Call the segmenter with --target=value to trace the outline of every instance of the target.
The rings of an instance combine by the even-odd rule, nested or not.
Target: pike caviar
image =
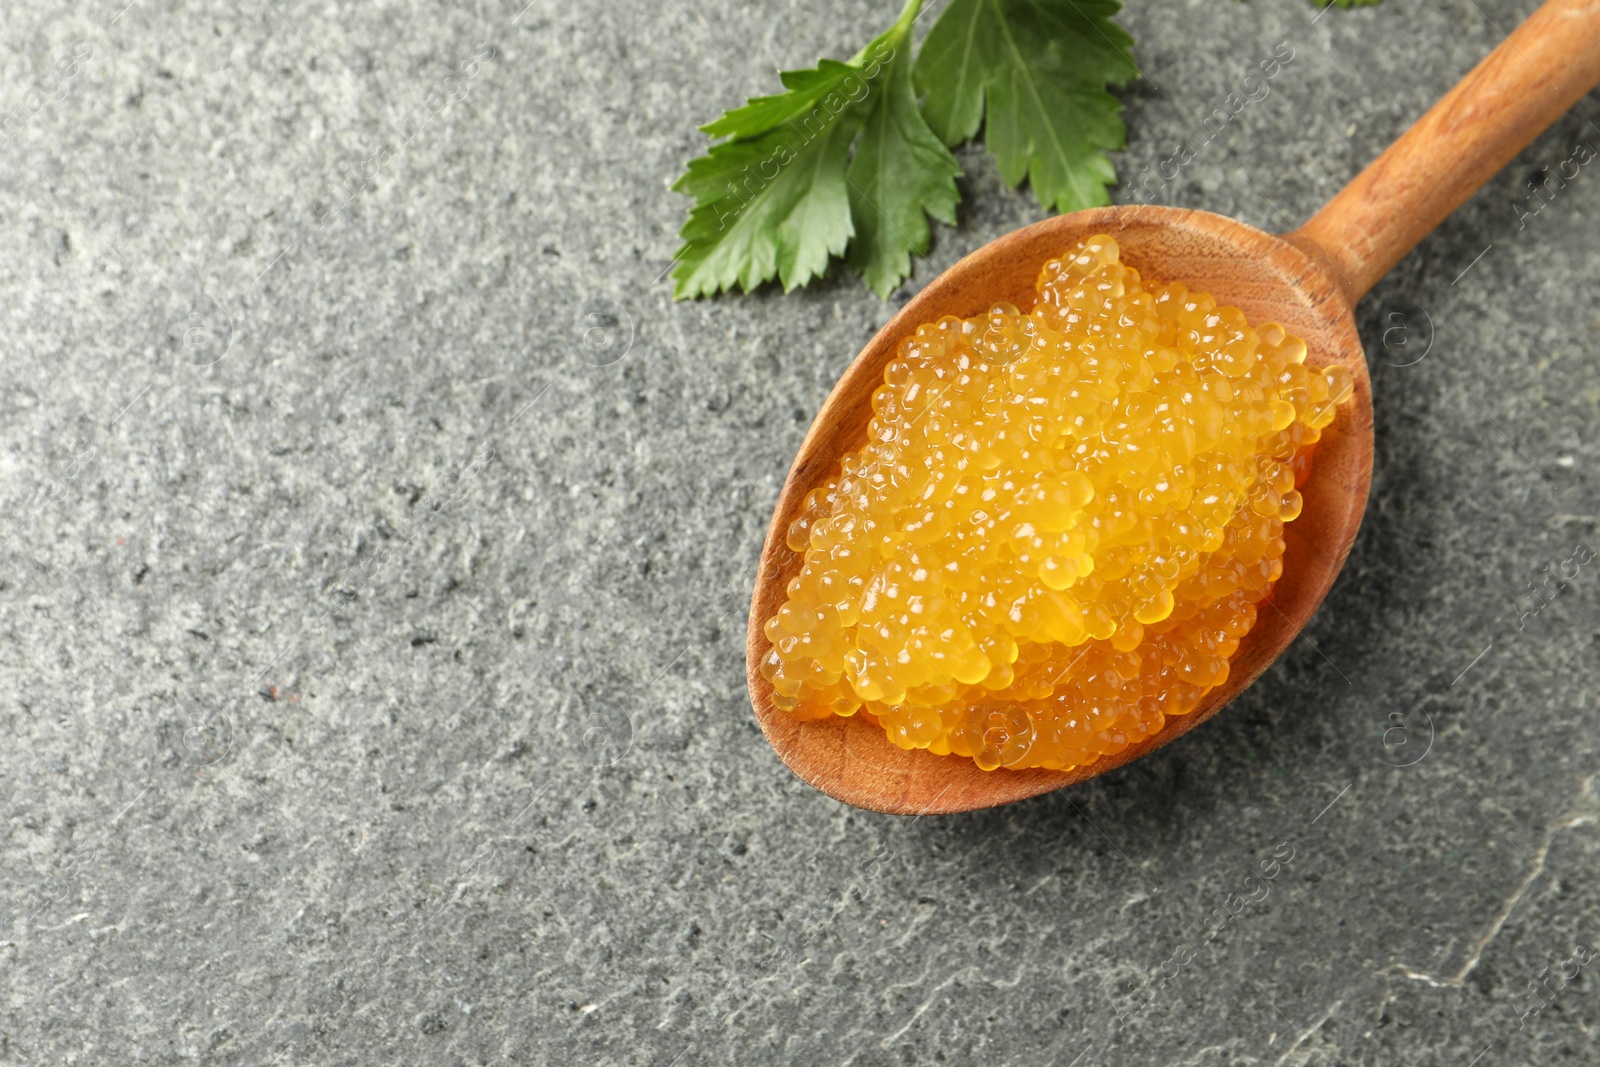
[[[876,392],[865,447],[844,456],[838,475],[809,493],[786,541],[805,560],[785,603],[764,628],[772,647],[762,665],[777,707],[804,721],[867,712],[900,747],[972,758],[981,769],[1083,767],[1152,735],[1229,677],[1229,660],[1282,572],[1283,526],[1302,512],[1296,477],[1308,470],[1309,449],[1354,390],[1343,367],[1307,368],[1305,343],[1274,323],[1251,328],[1242,312],[1177,283],[1146,288],[1109,236],[1094,236],[1044,266],[1031,313],[1003,303],[973,319],[942,318],[904,340]]]

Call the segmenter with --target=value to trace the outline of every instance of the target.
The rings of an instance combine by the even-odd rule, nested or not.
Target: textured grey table
[[[742,645],[753,566],[776,490],[810,417],[851,355],[893,309],[842,272],[807,290],[674,305],[663,280],[686,202],[666,188],[718,109],[775,85],[773,69],[849,53],[892,17],[893,3],[343,4],[276,0],[245,13],[155,0],[9,5],[0,19],[0,315],[0,535],[0,784],[0,1062],[7,1064],[1288,1064],[1600,1063],[1600,801],[1595,797],[1600,549],[1599,170],[1586,165],[1533,216],[1527,179],[1600,142],[1600,99],[1590,97],[1402,264],[1359,310],[1376,387],[1378,463],[1371,507],[1347,571],[1301,641],[1226,714],[1154,757],[1072,791],[971,817],[896,819],[845,809],[791,778],[760,739],[744,696]],[[1280,229],[1312,211],[1531,10],[1530,0],[1446,0],[1322,14],[1300,0],[1137,0],[1125,15],[1148,76],[1126,90],[1131,181],[1190,141],[1197,158],[1150,195]],[[980,149],[966,150],[962,225],[943,229],[906,293],[980,243],[1041,216],[1029,193],[1006,190]],[[1295,55],[1268,93],[1209,137],[1201,121],[1281,42]],[[1261,863],[1276,875],[1232,914]]]

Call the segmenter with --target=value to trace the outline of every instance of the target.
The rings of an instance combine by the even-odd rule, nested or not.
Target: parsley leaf
[[[895,28],[886,34],[895,50],[874,85],[874,91],[864,102],[863,133],[847,176],[850,187],[852,216],[858,233],[850,248],[849,263],[883,299],[911,272],[910,255],[926,253],[931,235],[927,215],[954,226],[959,195],[954,180],[961,172],[960,165],[923,118],[913,86],[909,31],[921,0],[908,4]]]
[[[757,99],[702,128],[710,134],[744,133],[692,161],[672,188],[692,194],[697,201],[680,233],[683,242],[673,274],[676,298],[711,295],[738,284],[748,291],[779,274],[787,291],[824,271],[829,256],[842,254],[853,231],[844,176],[848,146],[856,131],[843,86],[860,75],[850,65],[824,60],[815,71],[784,72],[781,79],[791,92]],[[791,125],[806,116],[806,126]]]
[[[911,80],[910,31],[923,0],[908,0],[897,22],[848,62],[822,60],[815,69],[780,73],[785,93],[755,98],[702,128],[710,136],[728,138],[691,162],[673,188],[694,196],[695,204],[679,235],[683,241],[673,273],[675,298],[711,295],[738,285],[747,291],[777,276],[787,291],[807,283],[849,247],[851,265],[883,296],[910,272],[910,254],[925,252],[930,234],[926,213],[953,224],[958,194],[953,181],[960,167],[918,111]]]
[[[915,83],[926,95],[923,114],[948,146],[972,137],[986,117],[986,142],[996,157],[1003,178],[1014,187],[1027,177],[1042,205],[1063,212],[1110,203],[1106,187],[1116,181],[1115,169],[1104,152],[1124,147],[1120,102],[1106,90],[1107,84],[1121,84],[1138,74],[1131,57],[1132,38],[1111,19],[1121,6],[1116,0],[952,0],[926,38],[914,68]]]

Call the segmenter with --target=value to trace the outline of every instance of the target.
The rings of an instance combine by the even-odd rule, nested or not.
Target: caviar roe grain
[[[764,628],[772,647],[762,666],[777,707],[804,721],[868,712],[896,745],[973,758],[981,769],[1085,766],[1154,734],[1228,677],[1229,661],[1282,572],[1283,526],[1302,512],[1296,485],[1314,443],[1354,388],[1347,370],[1305,367],[1306,345],[1274,323],[1252,329],[1241,312],[1176,283],[1147,290],[1110,237],[1095,235],[1044,267],[1031,313],[1002,303],[974,319],[946,318],[917,328],[886,369],[863,448],[844,457],[838,475],[810,493],[786,540],[805,560],[785,603]]]

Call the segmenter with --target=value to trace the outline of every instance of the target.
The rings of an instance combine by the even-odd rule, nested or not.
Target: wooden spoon
[[[782,760],[803,780],[842,802],[895,814],[947,813],[1005,804],[1084,781],[1152,752],[1207,720],[1262,673],[1298,634],[1333,584],[1356,536],[1369,491],[1373,453],[1371,386],[1352,307],[1400,258],[1600,80],[1600,0],[1548,0],[1438,103],[1300,229],[1279,237],[1209,212],[1158,206],[1107,207],[1054,217],[999,238],[965,257],[929,284],[883,327],[851,364],[815,418],[780,494],[762,555],[750,613],[747,656],[748,689],[764,734]],[[902,750],[862,716],[803,723],[772,707],[770,687],[757,668],[770,647],[761,629],[782,604],[803,560],[784,541],[808,491],[836,472],[843,454],[864,445],[872,394],[902,339],[918,325],[948,315],[971,318],[1000,300],[1031,308],[1040,267],[1076,241],[1098,232],[1116,238],[1124,260],[1153,282],[1181,281],[1242,309],[1252,324],[1276,321],[1307,342],[1309,365],[1344,364],[1355,381],[1354,399],[1323,434],[1305,485],[1303,514],[1285,527],[1284,575],[1232,659],[1230,677],[1189,714],[1171,719],[1160,732],[1116,755],[1073,770],[982,771],[968,758]]]

